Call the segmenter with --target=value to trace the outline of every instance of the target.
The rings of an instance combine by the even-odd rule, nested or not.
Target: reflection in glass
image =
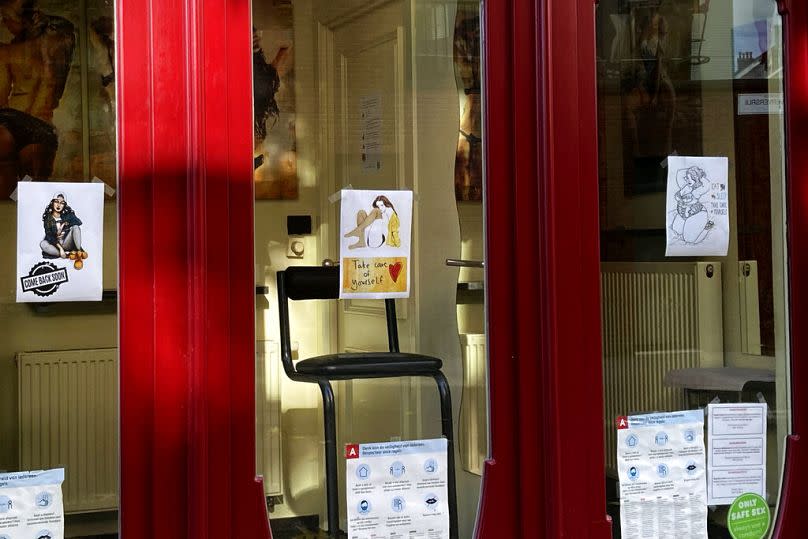
[[[615,470],[615,416],[703,407],[710,402],[766,402],[769,408],[765,498],[772,507],[777,502],[784,437],[788,432],[788,380],[784,176],[784,150],[782,96],[782,26],[773,0],[714,2],[707,0],[600,0],[597,15],[599,176],[606,444],[609,509],[619,527],[619,487]],[[670,155],[728,157],[729,163],[728,187],[730,240],[727,256],[666,257],[666,192],[669,180],[668,159]],[[709,537],[728,537],[725,505],[709,512]]]
[[[117,532],[118,452],[117,384],[116,225],[116,199],[107,197],[104,207],[103,281],[105,302],[34,304],[16,303],[15,235],[17,230],[17,206],[9,197],[20,179],[85,182],[95,176],[115,188],[115,47],[113,1],[105,0],[62,1],[58,0],[0,1],[0,209],[0,243],[12,247],[0,261],[0,430],[0,471],[20,471],[65,467],[67,476],[63,487],[67,536],[82,536]],[[37,249],[76,272],[101,267],[101,251],[82,251],[88,244],[87,227],[74,227],[63,243],[41,242],[54,222],[63,218],[45,200],[36,210]],[[60,248],[74,253],[62,260]],[[77,211],[77,219],[88,220],[87,214]],[[77,201],[67,196],[66,203],[75,207]]]
[[[278,367],[278,322],[276,310],[276,273],[293,265],[310,266],[337,259],[342,234],[352,235],[350,245],[379,245],[385,228],[395,227],[393,210],[373,215],[374,204],[351,213],[350,225],[340,224],[339,190],[349,187],[381,194],[396,189],[413,190],[411,295],[396,301],[401,350],[440,358],[451,387],[455,448],[460,538],[472,535],[487,444],[486,346],[482,269],[447,266],[446,259],[483,260],[483,151],[479,0],[463,0],[369,3],[358,0],[283,0],[253,3],[253,52],[256,102],[274,94],[275,106],[255,107],[256,224],[255,247],[258,284],[268,288],[256,303],[257,359],[257,465],[263,474],[273,527],[283,518],[299,520],[318,514],[317,530],[326,528],[322,422],[318,387],[290,381]],[[338,445],[439,437],[440,403],[431,380],[394,379],[346,380],[335,383]],[[378,351],[388,348],[384,311],[373,301],[350,298],[333,307],[294,301],[289,310],[295,361],[333,353]],[[344,497],[345,468],[339,465],[340,525],[345,531],[346,515],[391,508],[390,501],[359,507]],[[294,152],[294,182],[276,174],[283,152]],[[293,231],[287,226],[287,217],[311,216],[311,230]]]

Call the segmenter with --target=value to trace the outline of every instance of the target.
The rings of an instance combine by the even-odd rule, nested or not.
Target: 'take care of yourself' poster
[[[392,190],[382,191],[348,189],[341,192],[340,265],[340,298],[385,298],[408,297],[410,289],[410,264],[413,191]]]

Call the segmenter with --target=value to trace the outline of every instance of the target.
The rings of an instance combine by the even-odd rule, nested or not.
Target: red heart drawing
[[[390,275],[394,282],[397,282],[397,279],[403,267],[401,261],[395,263],[388,266],[388,270]]]

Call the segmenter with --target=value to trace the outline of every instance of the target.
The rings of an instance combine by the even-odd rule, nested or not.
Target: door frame
[[[598,0],[488,0],[485,4],[485,34],[496,39],[485,39],[487,184],[487,276],[489,319],[498,321],[489,328],[491,456],[486,465],[476,537],[611,537],[611,523],[605,512],[604,457],[602,444],[588,445],[586,441],[604,439],[603,381],[600,339],[600,307],[595,36],[594,11]],[[808,251],[798,241],[808,235],[808,153],[788,150],[808,146],[808,133],[803,126],[808,113],[808,3],[793,0],[777,0],[785,30],[785,106],[790,307],[791,391],[792,435],[787,439],[785,465],[774,538],[796,537],[808,524],[808,492],[799,484],[808,474],[808,443],[801,438],[808,431],[808,310]]]
[[[592,0],[554,1],[550,10],[544,0],[490,0],[484,4],[485,123],[487,222],[487,286],[491,447],[483,478],[483,495],[477,529],[477,537],[611,537],[611,524],[606,514],[603,436],[604,431],[600,343],[597,144],[594,4]],[[586,339],[583,330],[595,337]]]
[[[254,305],[253,244],[252,127],[250,0],[117,0],[117,73],[120,347],[121,531],[124,537],[269,537],[261,483],[255,478]],[[490,373],[490,457],[486,463],[476,537],[610,537],[610,522],[606,516],[602,444],[586,445],[603,437],[602,367],[600,352],[598,215],[594,0],[556,0],[548,10],[544,0],[485,0],[483,24],[486,82],[488,292]],[[808,234],[808,182],[808,153],[788,151],[787,155],[790,261],[793,436],[789,437],[776,537],[796,537],[808,524],[808,513],[802,509],[808,494],[798,483],[808,474],[808,397],[808,279],[808,253],[797,241]],[[805,2],[778,0],[786,29],[786,126],[790,148],[806,147],[808,134],[798,128],[808,116],[808,6]]]
[[[808,435],[808,338],[805,330],[808,326],[808,253],[802,239],[808,236],[808,158],[807,152],[790,150],[805,148],[808,143],[808,132],[803,128],[808,114],[808,20],[808,4],[802,1],[788,0],[777,0],[784,28],[786,168],[787,242],[789,257],[788,263],[790,351],[792,433],[786,441],[786,455],[777,516],[773,538],[798,537],[808,527],[808,513],[804,509],[808,499],[808,493],[801,482],[808,476],[808,441],[802,438]]]
[[[250,6],[249,0],[116,0],[116,60],[118,161],[120,408],[120,532],[126,538],[216,538],[270,537],[262,484],[255,476],[255,289],[253,255],[252,58]]]

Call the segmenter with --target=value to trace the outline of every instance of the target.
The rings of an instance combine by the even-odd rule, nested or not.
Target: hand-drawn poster
[[[254,100],[254,178],[256,199],[293,200],[298,198],[298,181],[296,157],[296,112],[294,87],[293,8],[291,0],[274,0],[266,2],[256,2],[253,6],[253,78]]]
[[[668,161],[668,170],[666,212],[666,256],[726,256],[729,242],[728,161],[726,157],[697,157],[669,156]]]
[[[17,302],[99,301],[103,298],[102,265],[104,183],[85,184],[46,182],[20,182],[18,186],[17,231]]]
[[[340,258],[340,298],[383,298],[408,297],[410,288],[410,260],[412,205],[412,191],[381,191],[347,189],[341,192]]]
[[[0,474],[0,538],[5,539],[27,538],[36,539],[64,539],[64,512],[62,488],[65,473],[64,468],[59,469],[4,473]]]
[[[84,181],[96,175],[114,187],[115,177],[115,122],[113,4],[107,1],[67,2],[57,0],[0,1],[0,111],[0,197],[9,197],[19,179],[29,175],[36,181],[46,181],[54,176],[65,181]],[[85,43],[78,38],[83,34],[89,38]]]

